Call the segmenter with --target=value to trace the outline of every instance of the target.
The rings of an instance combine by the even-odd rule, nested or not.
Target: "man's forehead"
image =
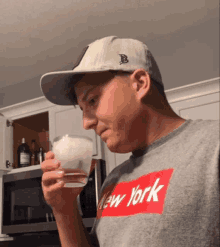
[[[81,80],[76,83],[74,87],[76,92],[77,96],[80,94],[86,94],[88,90],[90,91],[91,89],[102,86],[103,85],[114,77],[112,73],[110,72],[104,72],[100,73],[88,73],[83,76]]]
[[[81,81],[79,82],[77,82],[77,83],[74,88],[75,88],[75,90],[77,97],[81,96],[82,98],[85,94],[86,95],[87,92],[92,90],[97,87],[99,86],[97,85],[93,85],[85,83],[87,82]]]
[[[87,73],[83,75],[82,75],[81,79],[76,83],[83,82],[86,84],[93,85],[98,85],[107,81],[114,77],[113,73],[112,73],[108,71],[104,72],[101,72]]]
[[[76,92],[79,92],[89,89],[96,87],[100,84],[96,79],[96,77],[92,75],[85,75],[81,80],[77,82],[74,86]]]

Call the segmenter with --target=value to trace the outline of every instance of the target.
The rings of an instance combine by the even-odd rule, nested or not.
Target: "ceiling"
[[[161,70],[163,78],[166,82],[165,89],[183,85],[219,76],[219,61],[218,57],[219,35],[219,2],[215,0],[187,0],[183,1],[169,0],[85,0],[67,0],[63,1],[57,0],[6,0],[0,2],[0,74],[0,88],[8,87],[17,84],[32,85],[28,90],[35,90],[37,96],[41,96],[39,81],[42,74],[51,71],[67,69],[71,69],[82,48],[94,40],[105,36],[114,35],[139,39],[147,44],[155,57]]]

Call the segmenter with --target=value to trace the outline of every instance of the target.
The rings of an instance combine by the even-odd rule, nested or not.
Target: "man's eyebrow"
[[[88,89],[84,96],[83,95],[82,102],[88,101],[87,100],[88,94],[94,89],[97,87],[93,88],[95,87]],[[78,104],[80,109],[83,111],[82,107]]]
[[[97,88],[97,86],[95,87],[93,87],[87,90],[81,101],[83,102],[87,101],[88,94],[93,90]],[[78,101],[78,103],[79,107],[83,112],[83,110],[80,106]]]
[[[91,88],[90,89],[89,88],[83,97],[82,100],[84,103],[87,99],[88,95],[94,88]]]
[[[88,94],[92,91],[98,87],[96,86],[97,87],[93,87],[87,90],[87,91],[83,97],[82,100],[83,102],[87,101]]]

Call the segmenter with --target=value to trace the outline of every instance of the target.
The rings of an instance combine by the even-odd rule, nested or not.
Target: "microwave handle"
[[[50,214],[46,213],[46,221],[49,222],[50,220],[49,219],[49,215]]]

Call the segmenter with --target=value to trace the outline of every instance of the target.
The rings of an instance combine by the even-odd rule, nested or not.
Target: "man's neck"
[[[153,125],[151,129],[151,133],[149,139],[149,145],[150,145],[157,140],[167,135],[182,125],[186,120],[181,118],[173,119],[167,118],[160,121],[158,121],[157,124]]]
[[[176,115],[176,117],[157,118],[153,118],[149,126],[148,131],[149,129],[148,134],[146,138],[145,144],[144,144],[136,150],[133,151],[133,153],[136,157],[137,156],[141,155],[145,149],[157,140],[161,139],[161,138],[166,136],[173,131],[181,126],[186,120]]]

